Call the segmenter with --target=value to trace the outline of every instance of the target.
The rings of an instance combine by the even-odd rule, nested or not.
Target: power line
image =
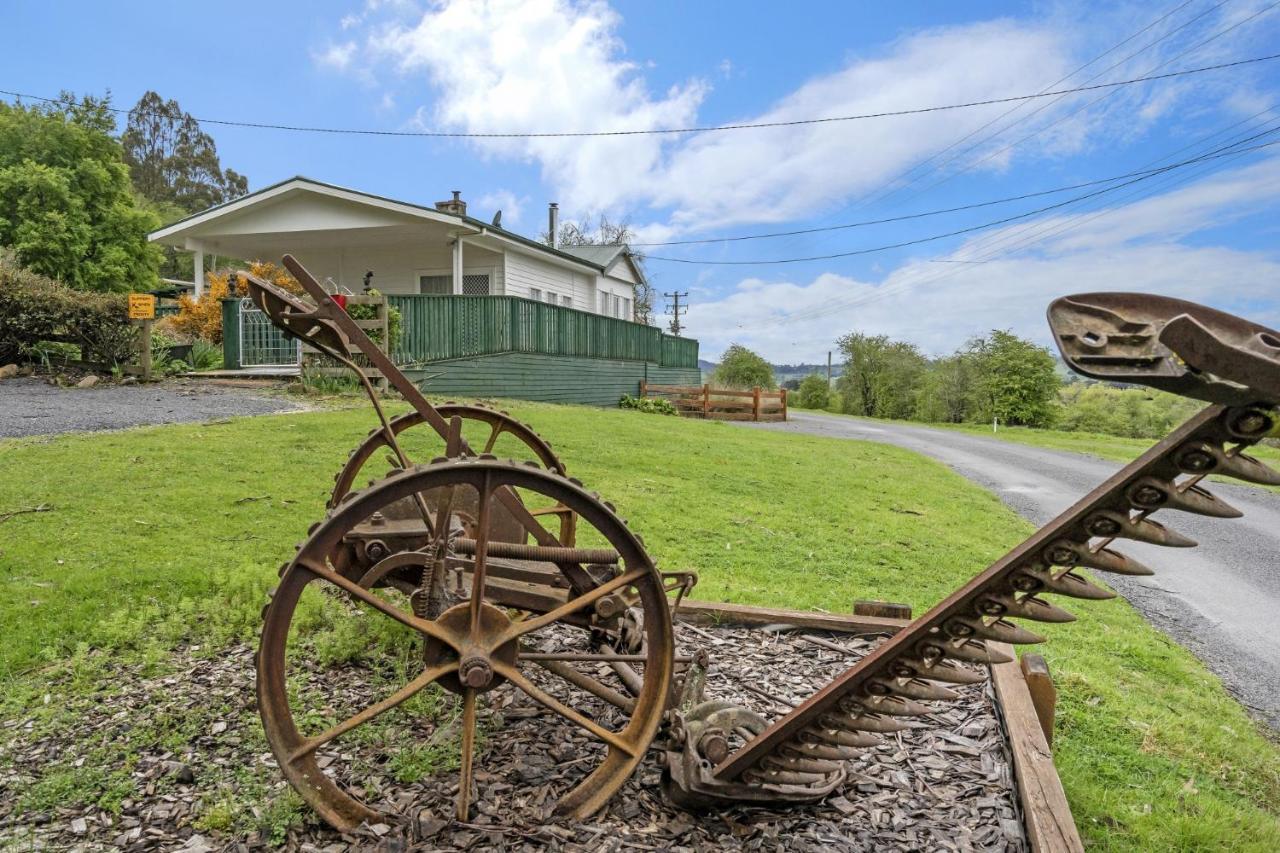
[[[686,134],[813,125],[912,115],[1034,100],[1040,98],[1113,88],[1272,61],[1280,58],[1280,53],[1161,74],[1137,77],[1124,80],[1030,94],[952,104],[850,115],[781,121],[635,130],[595,131],[521,132],[404,131],[308,126],[203,118],[194,118],[201,124],[310,133],[398,137],[457,138],[567,138]],[[50,103],[62,103],[59,99],[0,89],[0,94]],[[125,114],[131,111],[120,108],[108,107],[109,112]],[[165,117],[148,111],[142,115]]]
[[[987,252],[976,260],[955,260],[957,264],[990,262],[998,256],[1007,254],[1076,228],[1121,209],[1114,207],[1099,211],[1078,213],[1062,222],[1028,223],[1019,231],[989,236],[986,247],[971,246],[973,253]],[[962,265],[942,273],[906,280],[878,288],[874,292],[840,300],[788,315],[781,322],[789,323],[811,319],[873,302],[920,285],[933,284],[963,272]],[[1280,143],[1273,142],[1248,148],[1232,150],[1222,154],[1204,157],[1206,161],[1224,158],[1237,159],[1252,151]],[[1205,172],[1203,171],[1176,175],[1175,180],[1163,182],[1169,187],[1184,184]],[[1120,199],[1125,200],[1146,191],[1148,197],[1163,188],[1157,185],[1151,188],[1143,188]],[[1235,140],[1227,147],[1233,148],[1254,136]],[[1220,134],[1221,130],[1199,140],[1204,141]],[[1276,108],[1271,106],[1246,121]],[[1010,244],[1002,248],[991,248],[1001,243]],[[778,321],[772,319],[768,325],[776,325]],[[1037,229],[1039,233],[1027,234]]]
[[[1040,128],[983,156],[955,172],[940,178],[929,185],[915,191],[906,200],[917,197],[1015,148],[1072,118],[1115,94],[1114,89],[1080,106]],[[1267,6],[1223,29],[1149,69],[1147,74],[1159,70],[1265,14],[1274,9],[1280,2],[1273,2]],[[929,171],[924,173],[906,184],[893,190],[886,198],[910,186],[924,176],[940,169],[998,135],[1016,126],[1016,122],[1003,130],[966,148]],[[1220,3],[1173,31],[1176,32],[1224,4]],[[1028,119],[1054,103],[1057,101],[1039,107],[1023,119]],[[1121,61],[1118,65],[1147,49],[1143,48]]]
[[[885,298],[915,287],[933,284],[964,272],[964,264],[989,262],[997,257],[1042,241],[1056,233],[1072,230],[1120,208],[1115,207],[1097,212],[1080,222],[1088,213],[1079,213],[1063,222],[1033,222],[1009,233],[1000,232],[980,239],[972,247],[965,247],[973,254],[987,252],[976,260],[956,260],[956,265],[944,272],[911,277],[876,288],[873,292],[834,300],[815,307],[794,312],[780,319],[773,318],[748,326],[740,324],[739,329],[751,329],[801,322],[856,307]],[[1274,105],[1244,120],[1207,135],[1198,140],[1152,161],[1154,163],[1205,142],[1242,123],[1274,110]],[[1234,160],[1246,155],[1251,149],[1243,149],[1207,158],[1213,160],[1224,156]],[[1183,184],[1198,176],[1194,172],[1186,175],[1180,173],[1174,177],[1173,185]],[[1238,137],[1225,147],[1233,147],[1241,144],[1248,138],[1238,133]],[[1146,189],[1148,197],[1161,189],[1157,186]],[[1021,236],[1038,228],[1040,233]],[[1001,244],[1009,244],[1002,248],[993,248]]]
[[[968,263],[986,263],[1054,236],[1080,227],[1088,222],[1122,209],[1113,207],[1099,211],[1078,213],[1064,221],[1044,223],[1029,223],[1020,230],[1005,234],[992,235],[985,247],[979,246],[972,247],[972,253],[986,253]],[[809,319],[882,299],[916,286],[935,283],[963,272],[963,267],[955,267],[947,272],[915,279],[908,279],[876,289],[874,292],[824,305],[820,308],[797,312],[787,317],[786,322]],[[1193,172],[1186,175],[1177,175],[1173,181],[1164,183],[1173,186],[1183,184],[1199,176]],[[1248,153],[1248,149],[1222,155],[1235,160]],[[1149,198],[1162,188],[1157,186],[1145,189]],[[1125,200],[1144,191],[1140,190],[1120,199]],[[1001,248],[993,248],[1002,243],[1008,244]]]
[[[983,144],[1011,130],[1018,125],[1024,123],[1062,99],[1058,97],[1041,105],[1029,113],[1021,116],[1004,127],[964,148],[931,168],[920,173],[904,184],[893,188],[879,197],[883,201],[906,189],[928,175],[938,171]],[[1224,5],[1229,0],[1222,0],[1206,10],[1184,22],[1174,29],[1155,39],[1084,81],[1087,85],[1119,67],[1130,60],[1173,36]],[[1022,107],[1026,103],[1016,106],[942,150],[921,165],[926,164],[956,147]],[[1192,0],[1188,0],[1098,57],[1093,62],[1112,52],[1186,7]],[[1068,78],[1079,72],[1083,67],[1071,73]],[[1058,85],[1061,80],[1051,85]]]
[[[1166,171],[1163,167],[1158,169],[1142,170],[1029,193],[952,207],[890,217],[835,225],[749,235],[652,242],[633,242],[628,245],[634,247],[696,245],[735,242],[810,234],[886,224],[954,213],[1055,194],[1072,190],[1109,183],[1133,177]]]
[[[710,260],[646,255],[647,260],[696,265],[727,266],[762,265],[777,265],[836,259],[875,253],[922,244],[987,229],[1017,221],[1114,191],[1182,167],[1241,152],[1235,149],[1227,154],[1220,154],[1216,151],[1157,169],[1144,172],[1126,182],[1008,217],[943,233],[885,245],[822,255],[786,258],[742,260]],[[1269,147],[1280,142],[1272,142],[1242,150],[1249,151]],[[1280,128],[1274,128],[1250,138],[1254,139],[1277,132]],[[1238,142],[1226,148],[1235,148]]]
[[[866,192],[857,201],[842,206],[841,212],[858,207],[864,207],[876,200],[886,200],[954,161],[960,154],[954,155],[943,162],[928,168],[931,163],[1003,119],[1024,108],[1029,102],[1017,104],[896,176],[880,184],[873,190]],[[1042,91],[1058,86],[1186,8],[1193,0],[1184,1],[1142,28],[1057,80],[1044,87]],[[977,144],[993,139],[1023,123],[1060,99],[1056,99],[1028,114],[1018,118],[987,136]],[[1122,62],[1157,45],[1201,18],[1202,14],[1155,39],[1125,58]],[[1114,64],[1103,71],[1085,80],[1085,84],[1091,83],[1115,68]],[[1218,8],[1229,0],[1222,0],[1208,11]],[[961,154],[975,148],[976,144],[966,148]]]

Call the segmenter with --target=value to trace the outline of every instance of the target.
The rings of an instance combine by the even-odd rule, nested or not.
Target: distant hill
[[[790,380],[799,380],[813,373],[817,373],[825,376],[827,367],[825,363],[821,364],[814,364],[802,363],[800,364],[772,364],[775,380],[780,384]],[[717,368],[718,364],[704,359],[699,359],[698,366],[702,372],[705,380],[709,378],[712,372]],[[832,363],[832,376],[837,377],[841,375],[842,367],[839,363]]]

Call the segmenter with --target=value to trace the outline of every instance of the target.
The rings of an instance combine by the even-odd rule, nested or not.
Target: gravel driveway
[[[1200,542],[1197,548],[1175,549],[1124,541],[1122,550],[1155,570],[1155,576],[1134,578],[1105,573],[1104,580],[1128,599],[1152,623],[1198,656],[1227,686],[1236,697],[1280,730],[1280,634],[1274,629],[1280,608],[1280,572],[1275,571],[1280,547],[1280,495],[1247,485],[1213,483],[1210,490],[1244,513],[1243,519],[1223,520],[1175,512],[1161,513],[1160,521]],[[745,426],[890,443],[930,456],[997,494],[1006,504],[1036,525],[1044,524],[1121,467],[1116,463],[1085,455],[1038,448],[960,432],[793,411],[789,422]]]
[[[0,381],[0,439],[71,432],[107,430],[155,424],[202,421],[232,416],[255,415],[304,410],[305,406],[265,394],[262,390],[215,386],[199,380],[177,380],[147,385],[102,385],[90,388],[61,388],[32,377],[17,377]]]

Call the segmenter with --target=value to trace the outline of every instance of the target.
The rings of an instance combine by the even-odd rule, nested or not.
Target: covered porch
[[[319,191],[313,182],[295,179],[176,223],[153,234],[152,240],[193,253],[195,296],[202,294],[218,259],[279,262],[284,253],[293,254],[322,281],[339,291],[358,293],[368,285],[387,294],[500,295],[504,293],[504,255],[499,237],[461,218],[464,208],[448,210],[458,199],[441,202],[438,210],[411,205],[326,186]]]

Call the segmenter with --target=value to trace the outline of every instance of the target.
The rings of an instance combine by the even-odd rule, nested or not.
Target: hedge
[[[10,251],[0,249],[0,365],[27,359],[40,341],[60,340],[80,345],[82,359],[112,365],[135,361],[138,330],[127,321],[127,296],[123,294],[97,293],[75,290],[59,282],[23,268]]]

